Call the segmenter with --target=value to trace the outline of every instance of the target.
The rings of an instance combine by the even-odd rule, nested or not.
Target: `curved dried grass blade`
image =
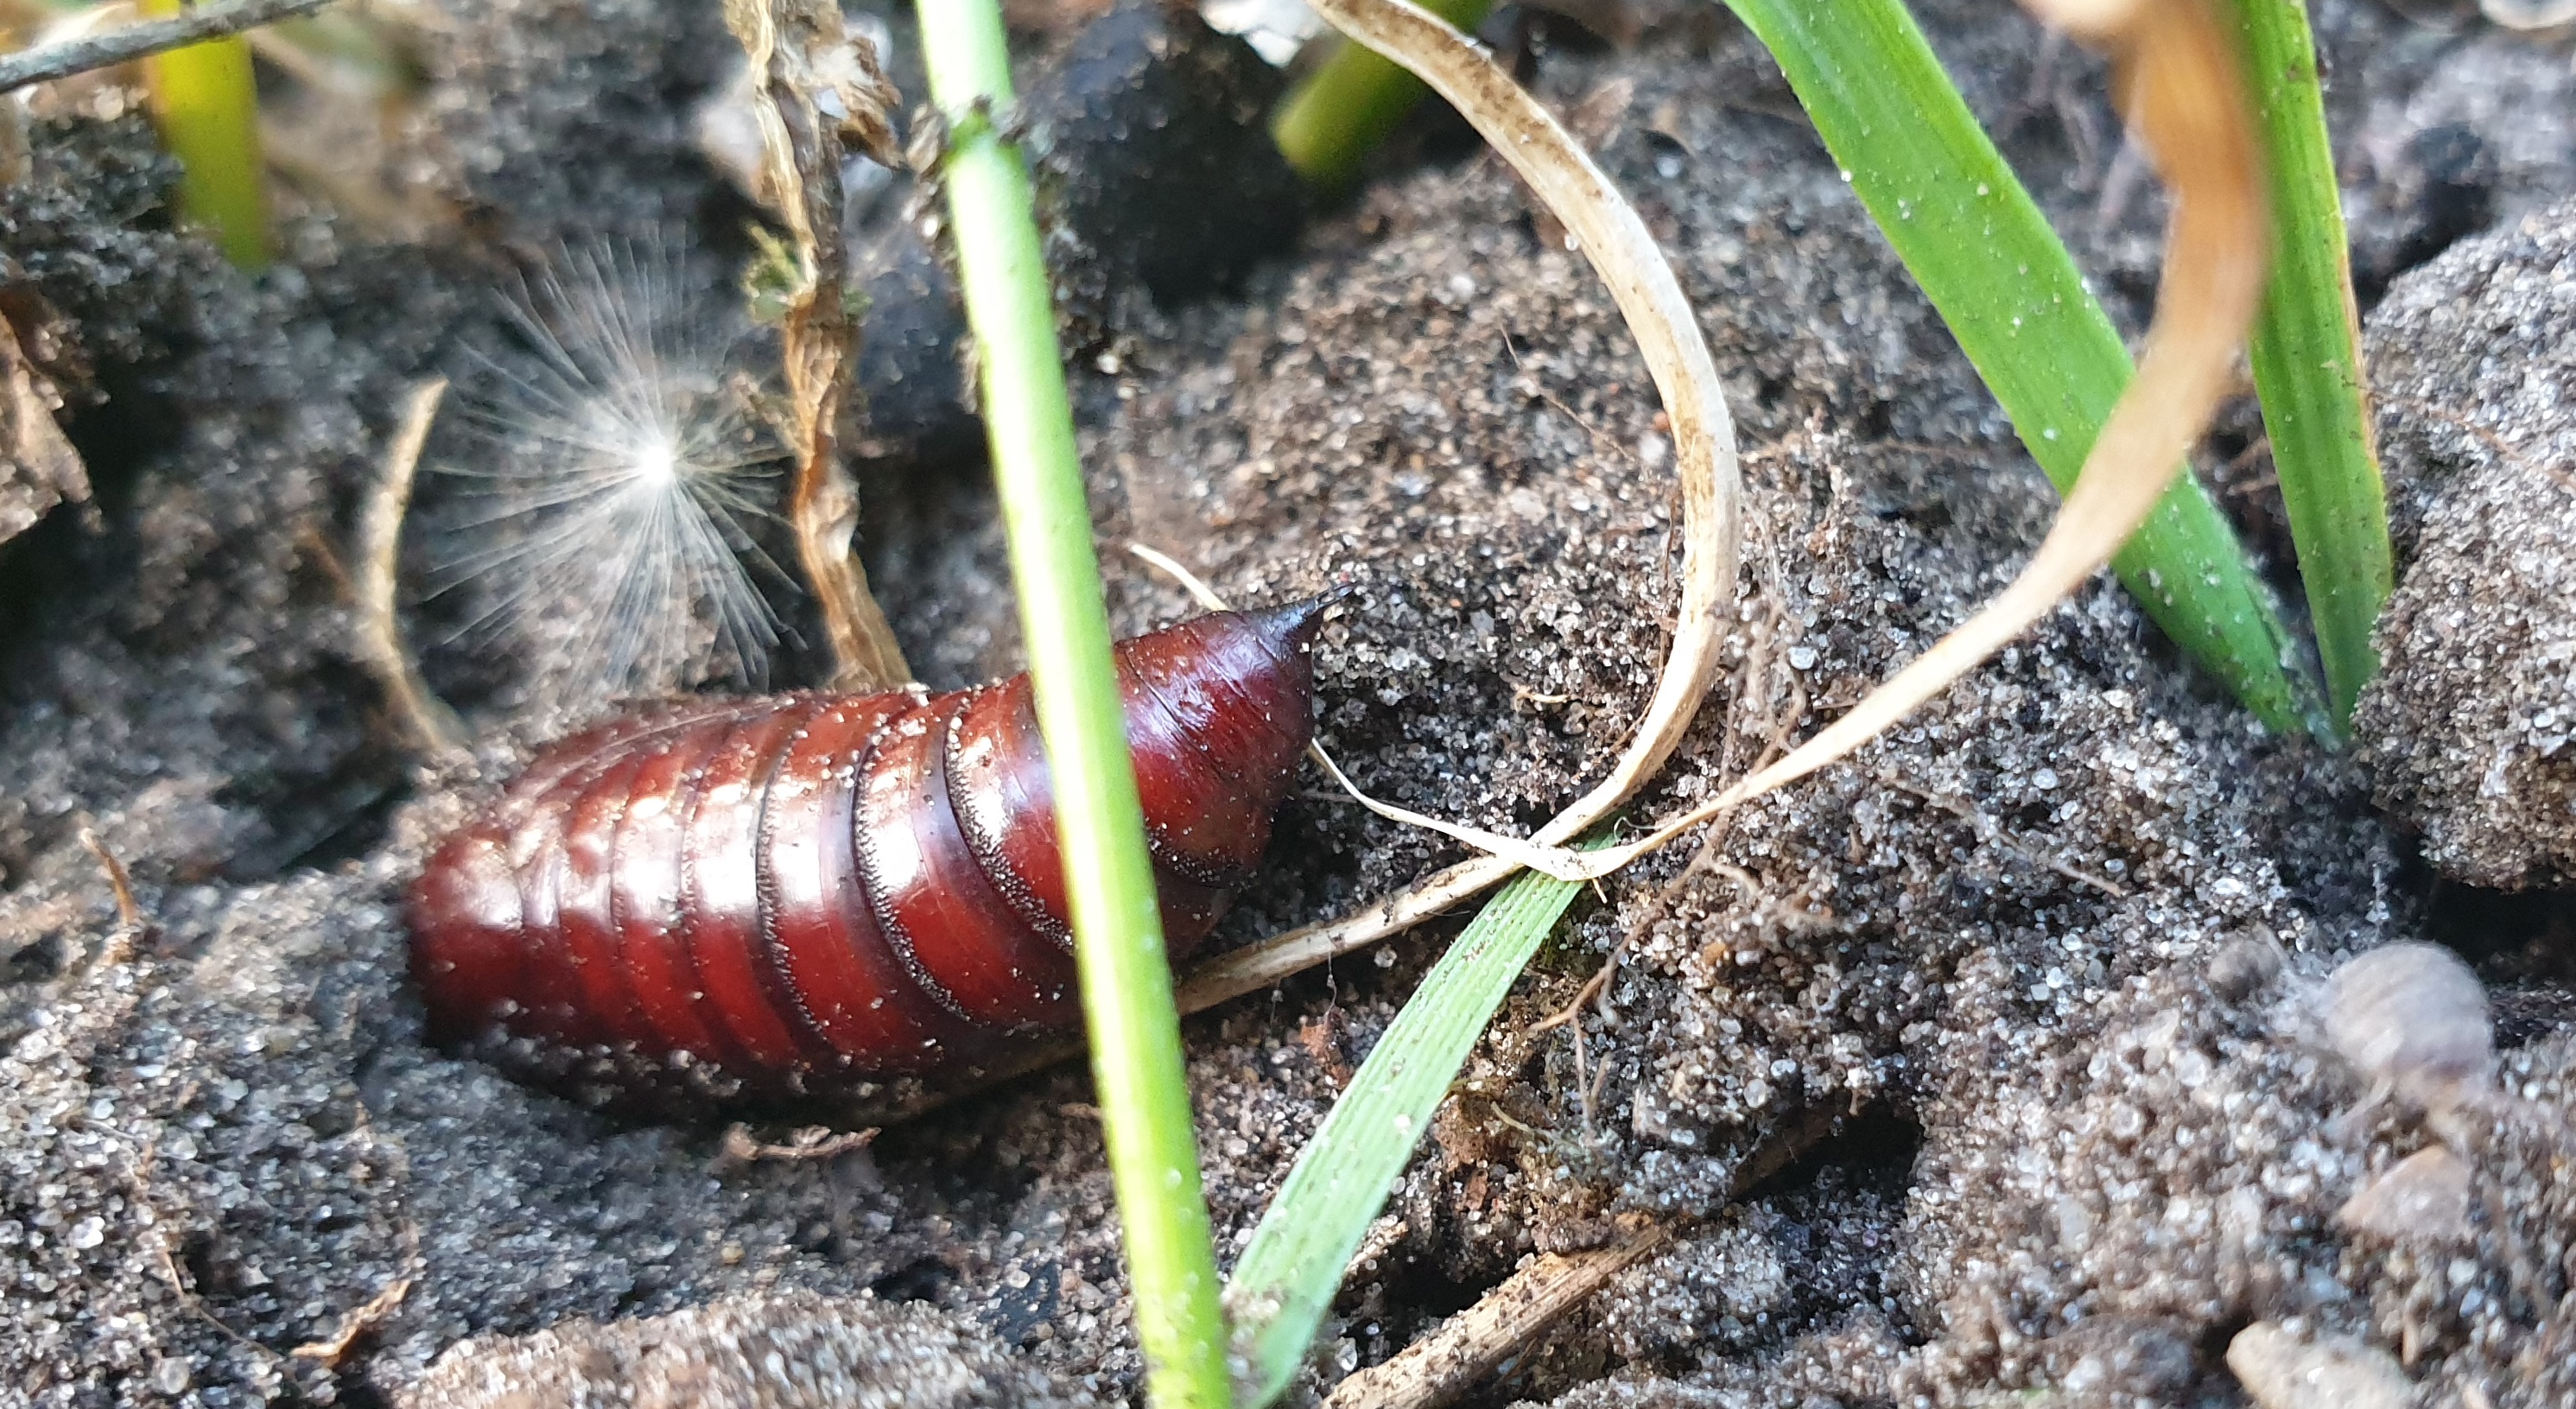
[[[2268,223],[2263,172],[2246,92],[2224,35],[2202,0],[2180,0],[2149,7],[2114,0],[2032,0],[2044,18],[2126,25],[2114,33],[2084,32],[2111,49],[2123,75],[2131,120],[2160,162],[2175,201],[2157,307],[2138,374],[2106,423],[2080,478],[2032,560],[1989,604],[1791,754],[1638,841],[1589,861],[1604,875],[1734,805],[1805,776],[1849,754],[1976,666],[2075,591],[2141,524],[2218,407],[2259,303],[2267,261]]]
[[[2020,575],[1980,611],[1794,752],[1632,843],[1591,855],[1562,854],[1548,872],[1560,876],[1608,874],[1743,801],[1785,785],[1841,759],[1950,685],[2055,607],[2101,567],[2145,518],[2223,398],[2262,291],[2269,235],[2263,173],[2245,91],[2225,38],[2202,0],[2182,0],[2149,8],[2104,0],[2047,0],[2033,5],[2054,20],[2057,5],[2120,60],[2132,120],[2161,163],[2175,198],[2156,316],[2137,377],[2113,412],[2051,530]],[[2091,27],[2110,20],[2130,27],[2106,36]]]
[[[2123,0],[2055,0],[2078,7],[2081,20],[2118,24],[2110,38],[2128,83],[2133,119],[2168,170],[2176,201],[2156,319],[2138,376],[2111,415],[2058,519],[2024,571],[1992,602],[1805,745],[1640,843],[1597,853],[1604,873],[1714,814],[1838,760],[1959,678],[2077,589],[2146,518],[2215,410],[2260,298],[2267,247],[2263,177],[2234,60],[2202,0],[2177,0],[2148,12]],[[1490,955],[1473,943],[1486,928],[1510,926],[1510,904],[1490,907],[1415,994],[1297,1165],[1254,1234],[1230,1286],[1258,1403],[1277,1395],[1306,1348],[1350,1248],[1378,1205],[1372,1188],[1400,1169],[1450,1073],[1544,932],[1544,923],[1515,931],[1509,951]],[[1566,816],[1610,794],[1614,806],[1670,751],[1649,720],[1615,774]],[[1325,15],[1366,42],[1385,47],[1370,31],[1343,22],[1354,8],[1380,19],[1403,11],[1394,0],[1317,0]],[[1571,894],[1564,886],[1529,877],[1505,897]],[[1690,651],[1686,625],[1663,684],[1670,686]],[[1442,874],[1453,885],[1482,880],[1477,862]],[[1497,876],[1515,869],[1514,859],[1480,858]],[[1428,1386],[1418,1402],[1437,1403],[1451,1388]],[[1535,842],[1563,840],[1552,824]],[[1486,134],[1509,154],[1509,134]]]
[[[1605,818],[1648,780],[1681,741],[1715,673],[1720,630],[1729,615],[1736,573],[1740,489],[1734,431],[1717,373],[1690,304],[1643,221],[1561,124],[1463,33],[1406,0],[1313,0],[1316,11],[1343,33],[1409,68],[1468,120],[1570,232],[1616,300],[1655,382],[1671,425],[1681,490],[1684,541],[1682,592],[1672,646],[1646,712],[1608,777],[1558,815],[1531,840],[1541,846],[1558,846]]]

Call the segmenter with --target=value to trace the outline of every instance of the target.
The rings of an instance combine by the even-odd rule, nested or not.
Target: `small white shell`
[[[2576,0],[2480,0],[2480,10],[2487,19],[2502,27],[2524,32],[2554,29],[2576,20]]]
[[[2474,974],[2452,951],[2436,945],[2402,942],[2370,951],[2345,962],[2330,978],[2326,997],[2325,1028],[2333,1048],[2370,1086],[2373,1101],[2394,1095],[2428,1111],[2445,1111],[2487,1089],[2496,1060],[2483,987]]]
[[[2473,1215],[2475,1200],[2469,1166],[2446,1146],[2435,1143],[2364,1182],[2339,1210],[2336,1221],[2348,1229],[2369,1232],[2385,1238],[2461,1247],[2473,1246],[2476,1236]]]

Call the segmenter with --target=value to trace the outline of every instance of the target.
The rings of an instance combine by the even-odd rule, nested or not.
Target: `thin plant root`
[[[430,690],[404,640],[397,613],[397,575],[401,529],[408,510],[417,467],[448,384],[444,379],[431,379],[413,389],[359,527],[358,576],[353,584],[358,614],[358,654],[378,680],[412,742],[437,753],[463,747],[470,735],[453,711]]]
[[[838,6],[823,0],[728,0],[725,19],[749,57],[759,99],[755,105],[763,138],[763,179],[787,228],[795,281],[785,294],[781,338],[792,425],[786,428],[796,471],[789,511],[802,565],[819,602],[836,663],[834,689],[856,691],[893,688],[914,678],[852,547],[860,510],[856,486],[840,455],[839,427],[850,400],[860,330],[845,291],[841,162],[849,146],[891,166],[898,159],[887,114],[899,100],[866,37],[846,33]]]
[[[2029,862],[2098,890],[2115,900],[2127,898],[2127,890],[2112,880],[2075,866],[2054,855],[2025,844],[2003,830],[1996,821],[1962,800],[1941,795],[1916,787],[1884,769],[1875,776],[1882,785],[1910,796],[1966,822],[1981,842],[1989,842]]]

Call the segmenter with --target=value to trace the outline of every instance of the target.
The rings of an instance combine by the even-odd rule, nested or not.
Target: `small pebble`
[[[2469,1246],[2475,1241],[2469,1168],[2446,1145],[2429,1146],[2363,1183],[2339,1210],[2336,1220],[2348,1229],[2372,1233],[2385,1238]]]
[[[2270,1322],[2256,1322],[2235,1335],[2228,1348],[2225,1361],[2253,1401],[2263,1409],[2407,1409],[2413,1402],[2412,1386],[2392,1356],[2383,1351],[2353,1342],[2315,1343]]]

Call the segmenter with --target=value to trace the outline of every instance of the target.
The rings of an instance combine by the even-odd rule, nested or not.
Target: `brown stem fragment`
[[[147,22],[51,44],[0,59],[0,93],[108,67],[325,9],[339,0],[236,0],[232,3],[201,5],[169,19]]]
[[[1664,1245],[1669,1230],[1661,1224],[1641,1224],[1608,1246],[1567,1254],[1547,1253],[1485,1294],[1473,1307],[1443,1323],[1438,1331],[1384,1363],[1361,1370],[1343,1381],[1323,1404],[1326,1409],[1426,1409],[1449,1402],[1473,1388],[1522,1345],[1580,1305],[1618,1273]]]
[[[1546,1254],[1485,1293],[1474,1305],[1384,1363],[1364,1369],[1342,1381],[1324,1402],[1324,1409],[1437,1409],[1472,1390],[1513,1354],[1585,1302],[1617,1274],[1663,1248],[1674,1236],[1687,1232],[1690,1224],[1639,1221],[1606,1246],[1570,1254]],[[1808,1107],[1766,1137],[1731,1172],[1725,1198],[1713,1207],[1723,1208],[1743,1199],[1833,1133],[1839,1122],[1830,1107]]]
[[[365,1303],[349,1312],[331,1337],[297,1346],[288,1353],[295,1357],[317,1361],[326,1368],[338,1369],[359,1341],[400,1307],[414,1284],[412,1277],[402,1277],[391,1282]]]
[[[710,1172],[720,1175],[767,1161],[790,1163],[827,1162],[872,1145],[880,1130],[873,1127],[850,1131],[836,1131],[827,1126],[804,1127],[793,1132],[786,1144],[760,1141],[746,1124],[734,1123],[723,1134],[719,1153]]]
[[[795,267],[782,322],[782,357],[791,406],[791,451],[797,467],[789,514],[806,577],[817,595],[837,666],[831,685],[842,690],[882,689],[908,683],[913,677],[852,547],[860,509],[855,485],[840,455],[839,428],[849,405],[859,329],[845,281],[841,165],[850,148],[891,166],[898,158],[887,114],[899,100],[868,38],[846,32],[840,11],[830,0],[726,0],[725,20],[750,59],[764,146],[764,194],[787,227]]]
[[[77,839],[99,864],[112,892],[118,915],[118,926],[102,949],[98,963],[109,966],[121,965],[132,961],[137,943],[150,937],[153,922],[136,897],[127,868],[85,820],[78,829]]]
[[[28,529],[60,502],[87,503],[92,495],[86,467],[55,419],[60,398],[21,346],[20,335],[5,322],[0,322],[0,543]]]
[[[353,587],[357,610],[358,655],[377,679],[414,744],[435,753],[462,747],[471,736],[457,716],[428,686],[404,641],[397,610],[397,575],[401,529],[409,506],[417,466],[448,384],[441,377],[421,383],[412,391],[361,521],[357,546],[358,575]]]

